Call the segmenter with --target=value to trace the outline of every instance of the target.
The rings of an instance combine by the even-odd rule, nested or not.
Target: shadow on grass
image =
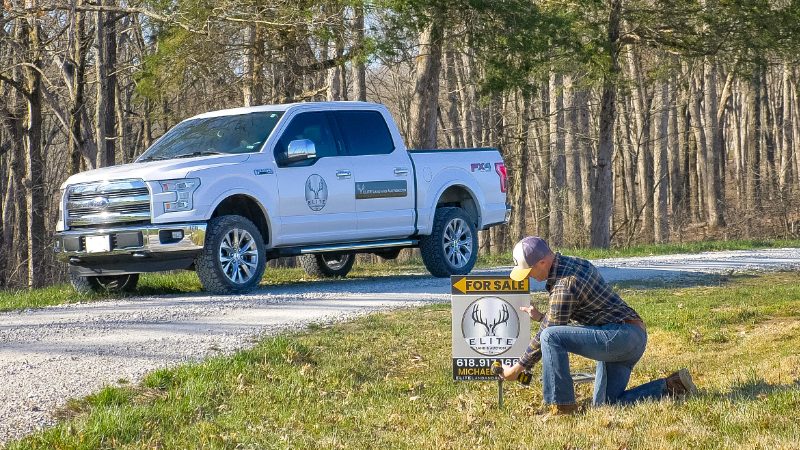
[[[751,379],[746,381],[738,383],[728,392],[712,391],[705,391],[706,394],[715,398],[723,398],[731,401],[752,400],[758,400],[774,394],[800,390],[800,379],[796,379],[789,383],[781,384],[772,384],[760,379]]]
[[[680,278],[666,279],[622,280],[616,281],[609,283],[617,289],[647,290],[652,289],[675,289],[701,287],[723,287],[741,281],[758,277],[756,275],[746,274],[727,275],[715,274],[708,274],[686,273]]]

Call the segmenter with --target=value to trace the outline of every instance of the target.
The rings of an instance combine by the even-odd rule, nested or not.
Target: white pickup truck
[[[407,150],[389,111],[380,104],[357,102],[330,102],[259,106],[211,112],[188,119],[171,128],[133,163],[74,174],[63,185],[55,247],[59,257],[69,263],[71,283],[80,291],[129,290],[135,288],[140,273],[180,269],[195,269],[205,290],[215,293],[240,293],[258,285],[268,259],[297,255],[308,274],[319,276],[345,276],[351,269],[356,253],[374,253],[391,260],[402,248],[419,247],[426,268],[436,277],[469,273],[477,257],[477,231],[508,221],[510,209],[506,202],[506,168],[497,149]]]

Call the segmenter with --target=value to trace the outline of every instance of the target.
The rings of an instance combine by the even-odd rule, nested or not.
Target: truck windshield
[[[222,154],[237,154],[258,152],[274,128],[283,113],[267,111],[245,114],[193,119],[182,122],[171,129],[138,158],[136,162],[141,162],[198,156]]]

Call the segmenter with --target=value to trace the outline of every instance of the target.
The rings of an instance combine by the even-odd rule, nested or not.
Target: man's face
[[[549,258],[546,258],[536,263],[530,270],[529,277],[533,278],[538,281],[545,281],[549,274],[549,263],[548,265]]]

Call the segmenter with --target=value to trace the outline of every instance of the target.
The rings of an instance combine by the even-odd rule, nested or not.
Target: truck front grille
[[[151,196],[146,184],[141,180],[116,180],[114,181],[80,184],[67,187],[66,212],[67,226],[72,228],[79,227],[94,227],[121,224],[150,223],[150,202]]]

